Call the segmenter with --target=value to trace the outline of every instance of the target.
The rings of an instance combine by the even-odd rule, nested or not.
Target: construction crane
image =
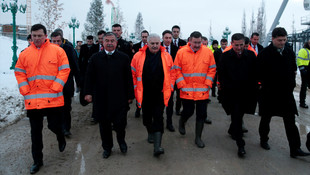
[[[27,0],[26,5],[27,5],[26,14],[26,20],[27,32],[29,35],[31,28],[31,24],[32,26],[31,21],[31,0]]]

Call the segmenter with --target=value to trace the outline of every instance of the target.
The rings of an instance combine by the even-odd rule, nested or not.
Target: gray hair
[[[147,41],[148,42],[149,42],[151,38],[158,38],[160,41],[160,36],[158,34],[152,33],[148,36]]]
[[[104,34],[104,38],[107,36],[114,36],[117,41],[117,36],[112,32],[106,32],[108,33]]]

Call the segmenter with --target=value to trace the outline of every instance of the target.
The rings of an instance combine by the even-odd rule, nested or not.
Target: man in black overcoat
[[[122,52],[116,50],[117,39],[114,33],[109,32],[105,34],[103,43],[104,45],[104,51],[96,53],[91,58],[87,70],[85,82],[85,100],[89,102],[95,99],[98,109],[94,111],[96,120],[99,122],[100,133],[102,141],[102,146],[104,150],[103,154],[103,158],[107,158],[111,155],[111,151],[113,146],[112,129],[111,127],[113,123],[113,128],[116,132],[117,140],[122,153],[127,153],[127,145],[125,141],[125,128],[127,124],[127,119],[128,103],[131,103],[134,97],[133,82],[131,73],[130,60],[128,56]],[[93,98],[92,93],[94,89],[96,92],[96,98]]]
[[[245,142],[242,137],[242,123],[243,117],[245,113],[250,114],[254,114],[256,106],[257,94],[257,88],[256,63],[256,57],[254,52],[244,49],[244,35],[240,33],[235,33],[232,37],[231,41],[232,49],[222,54],[218,69],[218,74],[222,96],[222,104],[225,111],[227,115],[231,115],[231,121],[230,132],[232,136],[236,141],[238,148],[238,156],[243,157],[246,153],[244,148]]]
[[[287,41],[287,33],[285,29],[277,26],[272,33],[272,43],[258,54],[258,79],[261,84],[261,119],[259,127],[260,141],[261,147],[267,150],[271,149],[268,143],[269,138],[268,136],[270,129],[271,116],[279,116],[283,118],[285,128],[290,150],[290,156],[294,158],[297,156],[306,156],[310,154],[304,152],[300,149],[301,143],[298,129],[295,123],[295,115],[298,115],[297,109],[293,93],[296,84],[295,80],[297,68],[295,54],[292,50],[284,45]]]

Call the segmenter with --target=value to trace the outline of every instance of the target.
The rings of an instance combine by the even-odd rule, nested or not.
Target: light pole
[[[14,69],[17,61],[17,52],[16,54],[18,47],[16,45],[16,14],[19,10],[21,13],[25,13],[26,11],[26,4],[22,5],[21,4],[19,9],[17,3],[17,0],[11,1],[9,5],[3,0],[2,4],[1,5],[2,10],[4,13],[10,11],[11,11],[13,18],[13,46],[11,47],[13,51],[12,64],[10,68],[10,69]]]
[[[69,28],[73,28],[73,46],[75,49],[75,28],[79,28],[80,23],[78,22],[80,21],[77,21],[76,17],[71,17],[71,20],[68,25],[69,25]]]
[[[223,32],[222,38],[225,39],[229,40],[228,39],[228,37],[231,33],[231,32],[227,26]]]

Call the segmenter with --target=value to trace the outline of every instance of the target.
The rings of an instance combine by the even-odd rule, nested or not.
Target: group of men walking
[[[279,116],[283,118],[290,149],[290,157],[310,155],[300,149],[300,138],[298,129],[295,124],[295,115],[298,114],[293,94],[297,69],[294,52],[286,45],[287,39],[287,34],[284,28],[278,27],[273,30],[271,44],[262,51],[254,41],[259,35],[251,35],[251,45],[246,47],[244,34],[237,33],[232,35],[230,48],[226,48],[227,40],[221,40],[222,47],[212,50],[202,44],[202,34],[197,31],[191,33],[187,43],[179,38],[180,26],[173,26],[171,31],[166,29],[162,34],[162,43],[159,35],[145,31],[141,33],[142,41],[131,47],[129,43],[121,38],[122,29],[119,24],[112,25],[112,32],[98,31],[98,45],[93,45],[91,36],[87,37],[87,44],[81,46],[79,60],[65,41],[61,33],[55,32],[51,34],[52,42],[59,45],[51,44],[47,36],[45,27],[39,23],[31,27],[32,44],[21,53],[15,68],[15,73],[21,94],[25,97],[25,105],[31,128],[32,152],[34,163],[30,170],[32,174],[37,172],[43,164],[43,144],[42,139],[43,117],[47,115],[48,123],[48,128],[56,134],[60,152],[64,151],[66,146],[65,135],[70,135],[71,118],[63,116],[68,112],[70,116],[72,91],[66,92],[66,86],[73,87],[73,74],[76,78],[77,84],[80,88],[80,101],[83,106],[93,102],[93,120],[99,124],[103,150],[102,158],[108,158],[112,153],[113,142],[112,129],[116,132],[117,141],[121,152],[126,153],[128,148],[125,140],[127,120],[127,113],[130,105],[135,97],[137,109],[134,116],[139,117],[141,108],[143,122],[148,134],[147,141],[153,144],[154,149],[153,155],[157,157],[164,153],[161,143],[164,130],[164,119],[163,114],[166,106],[166,128],[171,132],[175,131],[172,121],[174,91],[177,91],[176,114],[181,115],[178,124],[178,130],[181,135],[186,135],[186,122],[194,113],[196,107],[195,137],[194,142],[200,149],[206,146],[201,138],[206,120],[210,89],[217,84],[214,81],[217,72],[219,100],[228,115],[232,115],[229,133],[236,141],[239,157],[244,157],[246,153],[242,127],[244,114],[254,114],[257,102],[259,100],[261,120],[259,127],[260,143],[262,148],[269,150],[268,138],[270,120],[272,116]],[[306,145],[310,149],[310,138]],[[183,108],[181,112],[181,100]]]

